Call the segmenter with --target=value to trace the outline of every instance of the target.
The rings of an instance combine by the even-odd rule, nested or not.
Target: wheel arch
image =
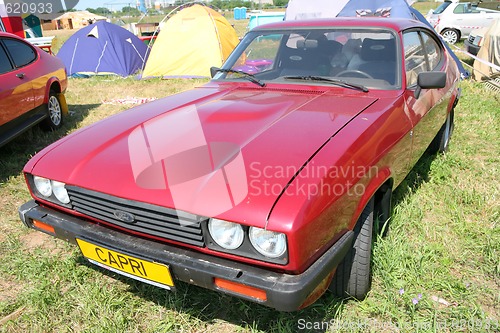
[[[63,115],[67,115],[69,111],[69,110],[65,97],[64,93],[62,91],[62,87],[60,81],[55,77],[51,77],[47,82],[45,90],[44,101],[43,103],[47,105],[49,97],[51,91],[55,93],[60,103]]]
[[[61,85],[59,81],[56,77],[51,77],[47,82],[45,90],[44,103],[45,104],[48,102],[50,91],[53,91],[58,94],[62,92],[62,90]]]
[[[458,103],[460,99],[461,94],[461,90],[459,87],[452,95],[452,97],[450,98],[447,111],[450,112],[454,110]]]
[[[378,171],[377,173],[366,186],[363,194],[358,203],[355,213],[352,218],[350,225],[351,229],[353,229],[360,215],[371,198],[374,197],[374,218],[377,218],[384,223],[389,219],[391,212],[391,200],[394,183],[389,166]]]

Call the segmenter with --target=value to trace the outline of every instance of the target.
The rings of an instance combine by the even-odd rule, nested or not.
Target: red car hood
[[[294,175],[324,143],[360,112],[373,103],[376,99],[354,91],[349,96],[327,91],[307,91],[264,88],[241,88],[223,91],[217,86],[209,86],[166,98],[122,113],[76,132],[49,147],[26,165],[25,171],[84,188],[128,199],[170,207],[201,215],[233,220],[257,226],[263,226],[275,201]]]

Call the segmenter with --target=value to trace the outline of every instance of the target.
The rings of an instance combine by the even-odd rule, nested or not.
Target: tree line
[[[249,9],[265,9],[272,7],[285,7],[288,3],[289,0],[273,0],[273,5],[263,3],[262,8],[259,8],[259,3],[257,2],[240,0],[214,0],[208,3],[213,8],[224,10],[231,10],[237,7],[245,7]],[[117,17],[126,16],[140,16],[142,13],[134,6],[125,6],[119,11],[113,12],[108,8],[104,7],[92,8],[87,8],[86,10],[94,14],[104,16],[113,16]],[[148,9],[148,15],[163,14],[167,13],[174,8],[183,4],[192,1],[177,0],[172,7],[165,8],[159,11],[154,9]]]

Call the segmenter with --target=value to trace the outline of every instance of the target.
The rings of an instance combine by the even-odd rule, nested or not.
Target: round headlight
[[[276,258],[282,256],[285,252],[287,248],[286,239],[285,234],[277,232],[265,230],[265,229],[254,227],[250,227],[249,232],[249,236],[251,243],[256,250],[264,256],[272,258]]]
[[[46,197],[50,197],[52,193],[52,188],[50,180],[42,177],[36,176],[34,176],[33,180],[36,188],[39,193],[43,196]]]
[[[68,204],[70,201],[68,193],[66,189],[65,188],[65,184],[61,182],[55,181],[51,181],[52,186],[52,190],[54,194],[54,195],[60,202],[64,204]]]
[[[238,224],[217,219],[211,218],[208,224],[208,227],[210,234],[213,239],[217,244],[225,249],[229,249],[230,250],[238,248],[243,242],[244,238],[244,232],[242,226]]]

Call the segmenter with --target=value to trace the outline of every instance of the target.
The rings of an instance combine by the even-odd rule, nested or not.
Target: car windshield
[[[446,8],[452,3],[448,1],[446,1],[444,2],[436,8],[433,12],[435,14],[439,14],[443,13]]]
[[[316,28],[273,31],[254,31],[247,34],[214,77],[217,80],[249,80],[263,87],[268,83],[278,83],[297,84],[304,83],[318,85],[338,85],[349,88],[365,91],[365,88],[390,90],[399,88],[401,84],[401,69],[398,48],[397,36],[392,30],[376,29],[356,29],[350,28]]]

